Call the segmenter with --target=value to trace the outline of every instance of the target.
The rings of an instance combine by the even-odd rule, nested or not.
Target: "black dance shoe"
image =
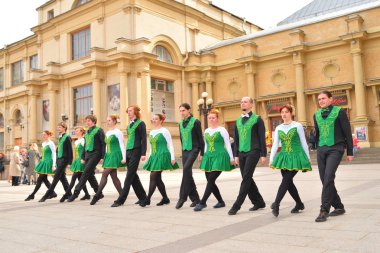
[[[238,209],[234,207],[233,207],[229,210],[228,215],[236,215],[239,209]]]
[[[48,199],[50,198],[46,195],[45,195],[37,202],[44,202]]]
[[[181,199],[179,199],[177,203],[175,208],[178,209],[182,208],[182,207],[185,202],[185,200]]]
[[[66,201],[71,195],[69,196],[68,194],[64,194],[59,201],[61,202],[59,203],[62,203]]]
[[[142,207],[144,207],[148,205],[150,205],[150,199],[147,198],[145,199],[141,201],[140,201],[139,205]]]
[[[81,198],[80,199],[81,201],[86,200],[90,200],[91,199],[91,195],[87,194],[85,195]]]
[[[225,202],[219,202],[212,207],[214,208],[220,208],[225,207]]]
[[[54,192],[49,195],[51,196],[48,196],[48,199],[52,199],[57,197],[58,195]]]
[[[275,203],[274,203],[271,205],[272,213],[275,217],[278,217],[279,213],[279,205]]]
[[[24,201],[29,201],[34,199],[34,194],[33,196],[32,194],[28,196]]]
[[[114,201],[114,203],[110,206],[113,207],[119,207],[123,205],[123,204],[120,203],[116,201]]]
[[[190,206],[190,207],[194,207],[201,202],[198,200],[197,201],[193,201]]]
[[[300,203],[296,203],[296,205],[291,211],[291,213],[299,213],[299,211],[304,210],[305,207],[303,203],[301,201]]]
[[[74,194],[73,194],[68,198],[68,202],[72,202],[79,196],[79,192],[74,192]]]
[[[90,203],[90,205],[95,205],[98,201],[100,198],[100,194],[99,196],[96,194],[95,194],[92,199]]]
[[[315,220],[317,222],[324,222],[326,221],[329,214],[327,214],[329,213],[325,211],[321,211],[319,215]]]
[[[194,208],[193,210],[197,212],[197,211],[201,211],[203,209],[207,207],[207,204],[204,204],[198,203]]]
[[[260,203],[262,204],[254,204],[254,206],[253,207],[248,210],[250,211],[255,211],[259,209],[265,208],[266,206],[266,204],[264,203]]]
[[[344,208],[336,208],[334,211],[330,212],[329,216],[337,216],[342,215],[346,212]]]
[[[163,198],[160,202],[155,205],[160,206],[165,205],[170,203],[170,200],[167,198]]]

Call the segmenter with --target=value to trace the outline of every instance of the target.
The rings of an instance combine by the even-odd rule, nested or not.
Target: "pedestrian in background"
[[[20,160],[20,156],[19,158],[20,153],[20,149],[19,146],[15,146],[12,153],[11,152],[10,161],[9,177],[11,177],[12,181],[12,186],[18,186],[19,184],[19,179],[21,175]]]

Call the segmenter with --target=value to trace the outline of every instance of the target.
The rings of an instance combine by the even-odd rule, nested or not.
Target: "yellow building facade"
[[[143,118],[148,124],[153,113],[160,112],[167,116],[166,125],[174,136],[175,146],[179,147],[178,130],[179,115],[178,106],[183,102],[188,102],[192,105],[195,116],[199,116],[197,102],[205,90],[221,113],[221,122],[231,133],[236,119],[240,114],[240,98],[247,95],[255,99],[254,111],[263,117],[266,127],[271,131],[281,122],[277,108],[288,102],[296,106],[295,119],[309,129],[313,123],[312,116],[318,108],[317,95],[321,90],[330,90],[334,96],[334,103],[345,109],[351,122],[353,132],[359,137],[361,146],[380,146],[380,23],[378,19],[380,6],[374,4],[287,24],[266,31],[202,0],[91,0],[71,1],[51,0],[38,8],[39,24],[31,29],[35,34],[0,50],[0,121],[3,149],[8,149],[16,144],[23,145],[40,140],[40,133],[46,129],[54,131],[58,122],[67,118],[71,133],[75,125],[83,125],[84,116],[92,112],[98,117],[101,126],[106,128],[106,115],[117,113],[121,116],[120,128],[124,130],[127,123],[126,106],[132,104],[141,105]],[[177,155],[181,149],[175,148]]]

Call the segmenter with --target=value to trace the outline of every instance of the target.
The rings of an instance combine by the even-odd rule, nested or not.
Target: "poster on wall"
[[[49,116],[50,118],[49,111],[49,100],[43,100],[42,103],[42,110],[43,120],[42,124],[43,130],[48,130],[49,128]]]
[[[119,115],[120,113],[120,85],[118,84],[114,84],[116,85],[112,85],[108,86],[107,95],[108,93],[108,115],[116,114]]]
[[[151,95],[151,110],[152,114],[156,114],[157,113],[162,114],[166,116],[166,121],[172,122],[175,121],[174,102],[174,94],[156,90],[152,90]]]
[[[355,130],[355,134],[359,142],[360,141],[367,141],[366,127],[356,127]]]

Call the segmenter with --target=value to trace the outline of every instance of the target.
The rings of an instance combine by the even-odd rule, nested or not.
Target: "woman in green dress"
[[[228,131],[223,127],[218,126],[219,111],[215,109],[212,109],[207,116],[210,127],[205,130],[205,152],[201,162],[200,169],[204,171],[207,179],[207,185],[203,196],[200,202],[195,206],[194,211],[200,211],[207,206],[206,201],[213,192],[218,201],[214,208],[220,208],[225,207],[225,203],[222,198],[219,190],[215,182],[222,172],[223,171],[230,171],[235,168],[234,161]]]
[[[143,168],[146,170],[151,172],[150,177],[149,192],[147,198],[139,203],[140,206],[145,207],[146,205],[150,205],[150,201],[153,194],[156,188],[157,187],[163,197],[161,201],[156,205],[159,206],[171,203],[166,193],[166,189],[161,177],[162,171],[178,169],[179,167],[175,160],[174,153],[174,149],[172,139],[170,133],[166,128],[162,127],[162,125],[165,119],[165,116],[161,114],[155,114],[152,120],[153,128],[149,135],[150,145],[150,156]]]
[[[69,187],[66,193],[69,194],[74,186],[77,179],[79,181],[81,177],[84,170],[85,165],[81,163],[81,159],[82,153],[84,149],[84,135],[86,131],[87,130],[83,127],[75,127],[75,132],[77,139],[74,143],[74,149],[75,157],[70,167],[70,171],[73,173]],[[86,194],[79,200],[87,200],[91,199],[91,198],[90,194],[89,194],[86,186],[84,186],[83,190]],[[61,203],[65,201],[65,199],[61,199]]]
[[[293,108],[289,105],[284,105],[279,110],[284,123],[276,127],[274,135],[270,158],[270,167],[274,169],[281,169],[282,179],[275,201],[271,206],[273,215],[277,217],[279,214],[279,209],[280,203],[288,190],[297,205],[291,210],[291,213],[298,213],[299,211],[304,209],[304,205],[301,200],[296,187],[293,182],[294,177],[298,171],[306,172],[312,170],[308,146],[306,142],[304,130],[301,124],[292,120],[293,114],[292,116]],[[280,141],[282,146],[281,151],[277,153]]]
[[[36,185],[33,192],[24,200],[27,201],[33,200],[35,195],[38,192],[43,182],[49,190],[51,183],[47,180],[48,175],[53,175],[56,168],[56,148],[54,142],[50,140],[51,135],[52,137],[52,132],[45,130],[42,134],[42,138],[43,140],[41,152],[42,152],[42,158],[35,168],[35,172],[39,175],[37,181]],[[48,198],[53,198],[58,195],[54,192]]]
[[[106,151],[102,167],[104,168],[98,190],[94,196],[90,204],[95,205],[98,200],[103,196],[102,192],[104,188],[107,183],[107,179],[109,175],[111,176],[113,183],[119,194],[121,193],[122,189],[121,183],[117,176],[117,169],[124,166],[126,162],[126,150],[124,145],[123,134],[116,126],[119,121],[119,115],[112,115],[107,117],[107,124],[109,129],[106,134],[105,140],[106,146]]]

